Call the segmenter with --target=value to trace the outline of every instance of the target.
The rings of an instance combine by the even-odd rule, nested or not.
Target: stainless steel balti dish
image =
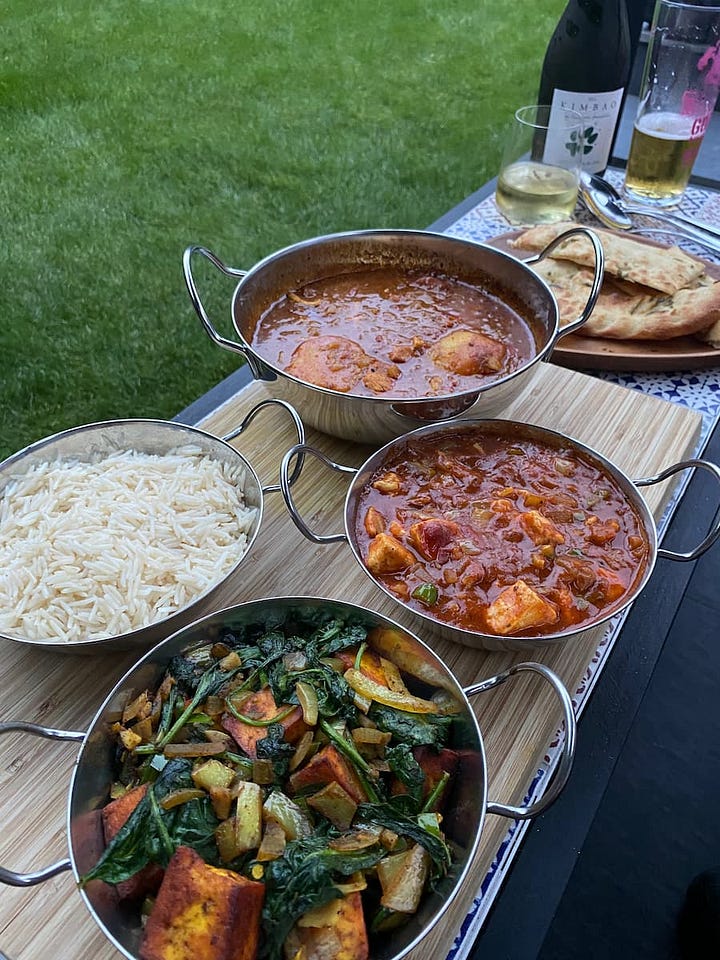
[[[320,544],[347,542],[359,566],[384,593],[414,616],[416,630],[431,631],[442,637],[475,648],[525,651],[568,639],[572,635],[603,622],[627,607],[644,588],[659,557],[677,561],[695,560],[720,537],[720,520],[716,520],[707,536],[691,552],[679,553],[658,547],[655,521],[638,488],[659,482],[682,470],[701,468],[711,472],[720,484],[720,467],[707,461],[694,459],[672,464],[658,475],[631,480],[617,466],[591,448],[554,431],[521,422],[498,420],[462,420],[425,426],[392,441],[371,455],[358,469],[336,463],[314,448],[303,444],[287,452],[283,460],[281,478],[286,505],[296,526],[308,540]],[[430,588],[436,592],[429,600],[420,593],[409,597],[391,586],[405,587],[423,561],[422,549],[413,538],[412,524],[427,518],[448,525],[459,501],[443,491],[442,479],[447,470],[447,486],[451,489],[451,466],[435,468],[440,492],[430,506],[424,506],[421,497],[407,507],[400,485],[387,493],[387,505],[402,500],[399,530],[389,550],[407,550],[395,578],[382,577],[369,568],[369,555],[359,541],[365,537],[358,532],[365,522],[365,502],[370,488],[383,474],[391,478],[396,464],[416,464],[422,451],[447,451],[456,441],[470,448],[475,470],[482,474],[487,445],[492,446],[496,437],[522,452],[534,444],[586,458],[601,488],[606,477],[612,484],[621,511],[632,513],[644,556],[635,564],[628,554],[629,581],[620,595],[603,598],[603,608],[591,608],[583,622],[563,622],[559,630],[549,618],[540,636],[537,629],[490,630],[484,610],[460,622],[432,612],[437,601],[454,603],[459,578]],[[349,485],[344,504],[344,532],[320,536],[308,526],[296,503],[290,483],[297,455],[313,454],[326,467],[349,476]],[[532,520],[519,509],[506,538],[499,522],[496,531],[483,541],[483,530],[476,533],[471,519],[468,531],[448,535],[447,548],[452,549],[454,535],[466,557],[457,557],[461,561],[477,560],[478,566],[493,570],[488,591],[509,590],[517,581],[515,559],[523,523],[543,523],[541,497],[530,498]],[[544,577],[559,564],[573,565],[572,556],[582,556],[582,550],[557,555],[548,539],[550,561],[538,556],[543,572],[538,575],[540,597],[548,593]],[[513,510],[509,496],[522,503],[525,495],[520,481],[515,492],[502,490],[508,484],[507,473],[488,471],[502,509]],[[467,608],[479,601],[480,593],[473,585],[466,590],[463,601]],[[584,515],[565,517],[584,527],[586,517],[597,511],[590,507]],[[470,471],[457,484],[462,496],[473,478]],[[570,542],[556,540],[558,554],[568,550]],[[481,516],[488,500],[480,499],[480,525],[489,518]],[[465,536],[471,538],[467,547],[463,546]],[[565,512],[577,510],[576,506],[564,508]],[[476,582],[485,578],[482,569]]]
[[[281,410],[284,416],[290,414],[300,443],[304,437],[304,428],[296,411],[283,400],[269,399],[256,405],[237,428],[221,439],[201,429],[172,421],[137,419],[100,422],[74,427],[34,443],[8,458],[0,466],[0,504],[4,496],[13,497],[11,485],[15,479],[47,464],[94,464],[111,456],[129,451],[162,456],[188,446],[199,449],[200,453],[228,468],[227,475],[240,492],[245,505],[252,514],[245,536],[244,549],[239,548],[236,562],[213,582],[169,615],[160,615],[152,622],[126,632],[99,637],[65,640],[32,638],[14,629],[0,634],[0,638],[54,652],[89,654],[104,650],[146,649],[198,616],[197,606],[211,596],[238,568],[250,551],[261,525],[265,493],[280,490],[277,484],[263,486],[249,461],[228,442],[243,434],[259,413]],[[66,572],[69,586],[83,575],[81,559]],[[39,540],[37,550],[42,562],[55,545]],[[129,592],[120,585],[118,603],[130,603]],[[143,531],[151,545],[154,531]],[[185,560],[192,571],[192,553]]]
[[[306,423],[323,432],[354,441],[379,444],[430,421],[496,415],[529,384],[538,362],[549,358],[559,339],[578,330],[588,318],[597,298],[605,265],[601,245],[595,234],[585,228],[575,228],[555,239],[540,255],[524,262],[489,246],[430,232],[406,230],[366,230],[323,236],[298,243],[267,256],[247,272],[226,266],[218,257],[202,246],[189,246],[183,255],[184,275],[190,298],[208,336],[217,344],[244,357],[256,380],[262,381],[273,394],[294,403]],[[452,394],[408,399],[394,399],[380,395],[367,397],[321,387],[291,374],[269,361],[252,345],[254,333],[264,312],[283,295],[319,279],[387,267],[426,271],[491,289],[498,298],[507,300],[525,319],[535,338],[535,352],[513,372],[495,378],[465,377],[471,385]],[[578,233],[586,236],[593,245],[595,256],[594,282],[586,305],[578,319],[560,329],[558,304],[549,286],[527,264],[547,256],[565,237]],[[207,258],[224,274],[238,280],[231,302],[232,321],[238,340],[232,340],[219,333],[203,306],[192,271],[192,259],[197,255]]]
[[[183,651],[212,642],[223,628],[255,623],[280,623],[314,611],[346,617],[369,628],[380,627],[377,651],[400,663],[406,676],[417,678],[453,698],[459,712],[450,746],[460,754],[461,760],[445,812],[442,827],[455,859],[450,872],[434,891],[427,892],[417,911],[404,926],[378,934],[371,943],[373,960],[397,960],[415,947],[440,919],[467,876],[488,812],[513,819],[529,819],[546,809],[560,793],[569,776],[573,759],[576,728],[571,701],[560,679],[544,665],[522,662],[497,675],[463,689],[445,664],[422,641],[391,620],[368,609],[335,600],[287,597],[257,600],[213,614],[176,633],[144,656],[117,684],[91,721],[87,732],[53,730],[30,723],[0,723],[0,733],[18,730],[53,739],[77,740],[80,747],[69,792],[67,819],[69,858],[31,874],[21,874],[5,868],[0,869],[0,881],[20,887],[39,883],[62,871],[71,869],[77,880],[95,864],[104,847],[101,814],[114,773],[116,746],[110,727],[139,693],[158,684],[171,658]],[[564,726],[563,745],[553,778],[540,798],[522,807],[491,801],[488,796],[488,773],[482,733],[468,699],[528,671],[550,683],[559,701],[558,724]],[[94,921],[124,957],[135,960],[142,932],[140,914],[118,905],[115,888],[95,880],[79,891]]]

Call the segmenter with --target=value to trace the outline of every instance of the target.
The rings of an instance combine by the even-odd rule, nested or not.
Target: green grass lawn
[[[4,13],[0,44],[0,330],[1,458],[38,438],[81,422],[128,416],[170,417],[237,367],[239,359],[211,344],[201,329],[184,288],[181,255],[188,243],[204,243],[231,265],[244,268],[281,246],[322,233],[366,227],[424,227],[496,173],[501,124],[517,105],[535,100],[542,57],[563,0],[535,0],[509,5],[499,0],[259,0],[253,3],[216,0],[67,0],[40,5],[34,0],[13,0]],[[229,334],[230,281],[200,264],[197,278],[214,320]]]

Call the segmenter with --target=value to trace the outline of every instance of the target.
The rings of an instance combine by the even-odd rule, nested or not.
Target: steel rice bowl
[[[254,377],[264,382],[269,392],[295,405],[307,424],[327,434],[358,442],[381,444],[428,422],[465,417],[496,416],[529,384],[538,361],[548,359],[558,340],[582,326],[593,309],[602,277],[603,255],[598,239],[588,229],[579,227],[575,230],[591,239],[597,260],[594,285],[585,308],[577,319],[560,329],[558,304],[549,286],[526,263],[488,245],[425,231],[401,230],[362,230],[317,237],[289,246],[264,258],[247,272],[225,266],[214,254],[200,246],[187,247],[183,260],[186,285],[194,307],[208,336],[218,345],[244,356]],[[318,279],[382,267],[398,267],[405,270],[425,270],[489,289],[514,307],[532,330],[536,343],[536,353],[511,372],[494,379],[475,377],[467,388],[445,396],[420,396],[414,400],[380,396],[366,397],[322,387],[292,375],[269,362],[252,345],[253,334],[265,309],[287,292]],[[203,255],[228,276],[241,278],[234,291],[231,307],[232,322],[239,341],[230,340],[217,332],[201,301],[192,272],[192,256]],[[538,260],[552,251],[569,234],[565,233],[539,255]]]
[[[35,466],[58,460],[67,461],[93,462],[126,451],[163,456],[187,445],[199,448],[201,453],[229,468],[228,473],[240,485],[244,504],[253,514],[237,559],[228,569],[174,612],[145,625],[113,636],[69,641],[37,639],[0,632],[0,638],[36,648],[59,653],[92,654],[100,650],[114,651],[149,648],[175,631],[198,617],[200,605],[211,597],[236,571],[250,551],[261,525],[265,492],[251,464],[228,442],[198,428],[171,421],[144,419],[130,419],[92,423],[72,428],[34,443],[8,458],[0,466],[0,498],[13,479],[26,473]],[[297,426],[300,422],[292,410]],[[258,405],[245,421],[253,416]],[[303,432],[300,424],[298,436]]]
[[[67,821],[69,859],[33,874],[32,883],[42,882],[62,870],[71,869],[77,881],[95,864],[105,846],[101,815],[114,774],[117,747],[110,728],[125,707],[139,693],[157,684],[172,657],[184,650],[213,642],[223,628],[252,623],[277,623],[306,612],[343,616],[366,627],[387,627],[392,633],[392,650],[384,648],[379,638],[377,650],[402,663],[406,675],[421,678],[421,687],[443,689],[455,700],[459,710],[449,745],[462,755],[457,775],[453,779],[453,793],[444,813],[443,830],[453,853],[453,867],[437,888],[426,892],[418,910],[404,926],[383,933],[370,940],[372,960],[398,960],[419,943],[443,915],[468,874],[488,812],[515,819],[529,819],[548,807],[563,789],[571,770],[575,740],[575,722],[569,695],[555,673],[538,664],[519,664],[502,674],[463,689],[444,663],[426,644],[393,621],[369,609],[341,601],[304,597],[281,597],[251,601],[207,616],[166,639],[143,657],[118,682],[90,723],[87,733],[53,731],[54,738],[81,741],[69,790]],[[561,757],[554,776],[539,799],[522,808],[488,801],[488,775],[483,737],[468,698],[500,684],[523,671],[539,673],[553,688],[559,700],[566,733]],[[79,891],[90,913],[106,937],[129,960],[136,960],[142,933],[140,913],[119,905],[115,888],[95,880]],[[0,724],[0,733],[18,729],[47,737],[46,728],[22,724]],[[17,882],[23,875],[14,875],[4,882]]]

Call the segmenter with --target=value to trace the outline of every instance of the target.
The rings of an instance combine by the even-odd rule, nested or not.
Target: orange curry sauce
[[[614,479],[592,460],[568,446],[555,446],[534,440],[501,437],[470,428],[466,431],[419,437],[390,457],[360,492],[354,531],[362,558],[375,578],[410,607],[458,628],[493,635],[543,636],[589,623],[608,610],[617,607],[644,572],[651,548],[641,519]]]
[[[498,295],[474,285],[441,275],[385,267],[320,279],[282,297],[262,314],[251,342],[255,351],[272,365],[308,383],[353,395],[421,398],[450,395],[509,374],[535,357],[538,349],[532,330],[517,310]]]

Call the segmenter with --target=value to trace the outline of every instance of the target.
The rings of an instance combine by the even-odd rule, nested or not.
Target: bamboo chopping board
[[[327,596],[363,604],[400,622],[427,639],[464,685],[493,675],[522,660],[533,659],[555,669],[572,694],[583,683],[605,631],[601,626],[565,642],[525,654],[477,651],[432,638],[370,581],[354,560],[347,544],[317,546],[306,541],[291,522],[279,493],[267,493],[261,530],[252,550],[231,580],[208,602],[202,614],[246,600],[275,595]],[[699,413],[569,370],[541,363],[529,387],[506,409],[504,417],[536,423],[565,433],[598,450],[632,478],[651,475],[693,452],[702,425]],[[67,790],[77,745],[35,740],[19,733],[0,739],[0,865],[22,872],[38,869],[66,855]],[[44,652],[5,642],[0,648],[1,720],[28,720],[63,729],[86,730],[102,700],[139,653],[81,657]],[[489,767],[489,797],[496,802],[520,804],[558,728],[561,712],[545,684],[533,676],[524,675],[474,699],[474,705],[484,737]],[[12,960],[112,960],[118,955],[86,911],[69,872],[31,889],[3,888],[0,900],[0,948]],[[453,905],[411,958],[446,956],[512,822],[489,814],[473,867]],[[306,521],[319,533],[342,532],[346,480],[309,458],[295,490]],[[296,441],[288,417],[280,408],[269,407],[235,443],[265,484],[276,483],[282,454]],[[266,393],[264,386],[254,383],[210,415],[200,426],[218,435],[228,434]],[[340,463],[359,467],[371,450],[309,431],[308,441]],[[658,519],[678,482],[678,478],[642,490],[651,510]]]

